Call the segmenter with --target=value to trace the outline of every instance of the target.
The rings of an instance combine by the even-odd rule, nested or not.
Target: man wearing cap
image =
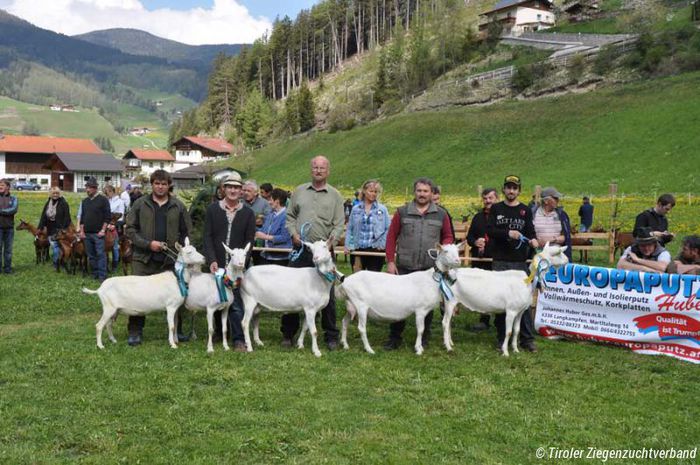
[[[528,206],[518,201],[518,197],[521,191],[521,181],[519,177],[514,175],[505,176],[503,188],[504,200],[492,206],[487,225],[487,233],[491,242],[491,251],[493,259],[492,271],[518,270],[529,273],[527,261],[538,244],[535,234],[532,212]],[[520,338],[520,344],[523,349],[532,352],[538,351],[534,342],[534,328],[531,311],[525,311],[521,319]],[[497,330],[498,348],[500,348],[505,338],[505,313],[495,315],[495,325]]]
[[[301,248],[300,253],[293,255],[289,263],[289,267],[314,267],[312,254],[306,247],[302,247],[302,241],[314,242],[331,238],[334,246],[342,236],[345,220],[342,195],[327,182],[330,172],[330,162],[326,157],[318,155],[311,160],[311,173],[312,181],[298,186],[292,195],[287,211],[286,227],[291,236],[295,248]],[[336,324],[336,314],[334,289],[332,286],[328,305],[321,311],[321,321],[328,350],[336,350],[338,343],[338,332]],[[284,314],[281,320],[282,343],[283,347],[291,347],[291,341],[299,326],[299,314]]]
[[[137,276],[149,276],[174,269],[174,260],[164,253],[165,247],[174,251],[176,243],[183,245],[192,228],[190,218],[186,208],[180,200],[170,194],[172,179],[167,171],[160,169],[153,172],[150,177],[152,194],[139,197],[131,206],[126,218],[125,233],[133,244],[133,257],[132,266],[133,274]],[[128,345],[135,346],[141,344],[145,316],[128,316]],[[177,330],[179,343],[188,339],[183,335],[180,312],[177,313]]]
[[[219,268],[225,269],[227,264],[224,243],[230,248],[243,248],[254,241],[255,231],[255,214],[241,199],[243,184],[239,173],[234,172],[222,181],[224,199],[212,202],[207,208],[205,217],[204,236],[204,253],[211,273],[216,273]],[[243,307],[239,289],[235,287],[234,292],[234,301],[231,305],[228,316],[228,322],[235,352],[246,352],[241,322],[243,315]],[[220,312],[216,312],[215,319],[215,336],[220,338],[222,333]]]
[[[653,233],[652,229],[647,227],[641,227],[636,232],[634,244],[626,249],[621,256],[617,264],[617,268],[627,270],[632,270],[657,273],[661,272],[665,272],[672,259],[670,254],[659,242],[657,238]]]
[[[569,216],[559,205],[559,201],[563,195],[553,187],[548,187],[542,190],[541,197],[541,205],[536,208],[533,214],[533,220],[535,232],[539,247],[544,247],[546,243],[562,245],[568,246],[565,252],[570,262],[572,261],[571,248],[571,228]]]
[[[109,201],[103,196],[98,193],[98,185],[95,177],[89,177],[85,184],[85,189],[88,196],[80,203],[79,220],[79,228],[80,238],[84,240],[89,262],[93,277],[100,281],[105,281],[107,272],[106,257],[104,242],[107,227],[111,219],[111,213]]]

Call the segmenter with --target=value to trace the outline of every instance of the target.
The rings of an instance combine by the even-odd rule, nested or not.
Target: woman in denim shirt
[[[360,203],[352,208],[348,221],[345,242],[345,250],[346,254],[353,251],[362,252],[377,252],[383,254],[379,256],[360,256],[362,270],[381,271],[384,264],[384,251],[386,243],[386,236],[389,228],[390,220],[387,208],[377,200],[381,190],[381,184],[375,180],[368,180],[363,184],[360,194]]]
[[[283,189],[276,188],[271,191],[271,195],[268,201],[272,209],[267,215],[262,226],[256,233],[255,238],[264,240],[264,247],[269,248],[292,248],[292,243],[291,238],[286,228],[286,210],[287,194]],[[283,266],[287,266],[289,257],[289,252],[262,252],[261,256],[264,261],[262,264],[275,264]]]

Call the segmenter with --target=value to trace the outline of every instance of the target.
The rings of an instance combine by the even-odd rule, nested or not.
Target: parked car
[[[13,189],[18,191],[29,190],[37,191],[41,189],[41,187],[37,184],[33,182],[27,181],[15,181],[11,183],[12,190]]]

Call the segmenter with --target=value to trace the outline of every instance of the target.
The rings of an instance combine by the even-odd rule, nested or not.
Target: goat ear
[[[185,247],[191,246],[190,245],[189,237],[185,237],[184,243]]]
[[[253,243],[250,242],[249,241],[244,249],[244,253],[245,251],[246,255],[251,248],[251,244]]]
[[[569,248],[567,247],[569,246],[564,246],[560,248],[560,253],[562,253]]]
[[[460,243],[456,245],[456,246],[458,250],[462,250],[465,246],[467,243],[467,241],[464,241]]]
[[[175,244],[175,248],[178,253],[182,250],[182,246],[178,243],[180,242],[176,242]]]
[[[313,244],[311,242],[305,241],[304,240],[303,244],[306,248],[311,249]]]
[[[331,235],[326,242],[327,247],[330,248],[332,246],[335,239],[336,238],[332,235]]]
[[[550,243],[551,242],[547,241],[543,249],[544,250],[549,249],[550,247]]]
[[[444,249],[443,248],[442,244],[438,243],[436,243],[435,248],[438,252],[440,252]]]
[[[233,255],[233,250],[229,248],[226,244],[222,242],[222,244],[225,250],[228,255]]]

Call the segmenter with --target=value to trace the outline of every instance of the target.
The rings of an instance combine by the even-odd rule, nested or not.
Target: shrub
[[[570,83],[578,83],[583,75],[585,70],[585,58],[581,55],[575,55],[571,60],[567,67],[567,71]]]
[[[597,74],[602,76],[608,73],[613,67],[617,54],[615,48],[608,45],[602,47],[595,59],[593,66],[593,71]]]
[[[531,65],[520,65],[516,67],[511,83],[512,88],[518,93],[523,91],[529,87],[534,83],[534,77]]]

